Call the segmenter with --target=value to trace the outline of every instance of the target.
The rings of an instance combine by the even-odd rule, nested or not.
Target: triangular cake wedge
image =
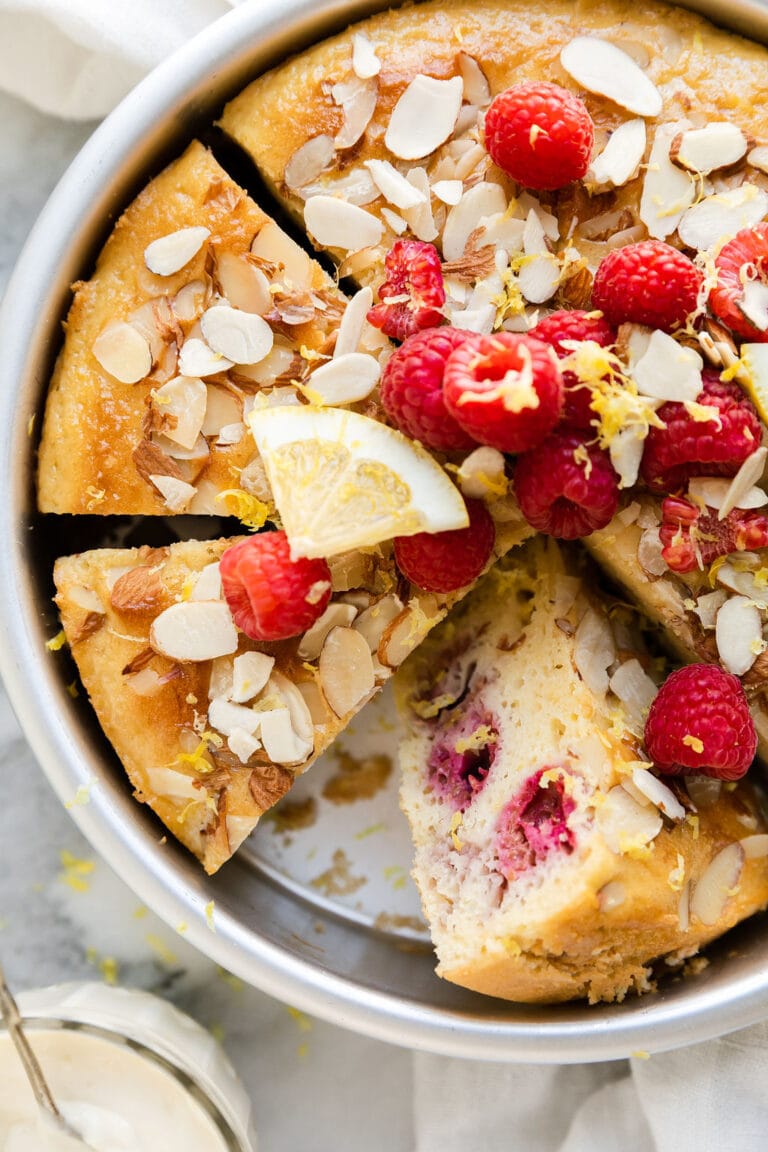
[[[38,499],[41,512],[102,514],[237,513],[253,514],[252,498],[266,493],[257,465],[247,471],[256,454],[246,415],[255,403],[299,403],[300,383],[332,354],[347,301],[325,272],[229,177],[206,148],[196,142],[146,187],[119,219],[88,281],[77,284],[46,406],[38,470]],[[350,349],[379,354],[386,341],[372,329],[369,350],[349,331]],[[376,415],[373,400],[362,409]]]
[[[407,662],[396,681],[407,732],[402,745],[402,800],[417,846],[414,871],[444,978],[479,992],[518,1001],[545,1002],[580,997],[610,1001],[650,987],[652,962],[664,956],[673,967],[768,902],[768,829],[757,792],[746,779],[733,787],[700,777],[669,785],[640,760],[641,717],[655,689],[645,669],[653,664],[638,633],[636,614],[601,592],[593,571],[576,552],[538,538],[501,563]]]
[[[444,595],[423,592],[408,583],[395,567],[390,544],[330,558],[334,595],[325,613],[305,635],[275,643],[255,643],[236,628],[222,596],[217,562],[233,540],[179,542],[164,548],[101,549],[57,560],[54,575],[64,632],[99,722],[123,763],[139,799],[148,803],[176,837],[200,858],[208,872],[215,872],[235,851],[267,810],[290,788],[295,774],[304,772],[467,589]],[[520,521],[499,526],[493,560],[531,533]],[[264,727],[263,713],[273,714]]]
[[[663,516],[661,499],[647,495],[625,507],[607,527],[587,538],[584,543],[600,565],[664,631],[667,646],[686,662],[717,662],[740,677],[749,698],[758,737],[758,755],[768,764],[768,661],[764,655],[762,634],[768,618],[768,595],[764,579],[768,569],[768,549],[735,552],[718,560],[710,568],[698,567],[685,574],[670,570],[663,557],[658,528]]]
[[[657,126],[675,123],[681,131],[690,112],[698,122],[732,120],[758,139],[768,131],[763,95],[768,56],[764,47],[741,40],[687,11],[647,1],[611,0],[598,4],[550,0],[534,12],[525,0],[435,0],[379,14],[300,54],[256,80],[226,107],[220,125],[252,157],[268,185],[314,240],[360,282],[379,286],[384,258],[398,236],[434,242],[446,262],[447,313],[452,324],[482,330],[519,315],[526,300],[532,307],[553,299],[566,306],[587,307],[592,272],[617,232],[625,243],[645,237],[639,213],[647,162]],[[608,171],[553,193],[523,193],[492,164],[483,146],[482,117],[493,96],[515,83],[550,80],[583,98],[595,124],[594,156],[601,154],[615,129],[633,118],[640,127],[638,161],[612,183]],[[626,51],[625,107],[599,93],[599,84],[578,83],[560,63],[560,52],[579,36],[596,36]],[[665,187],[647,193],[654,212],[664,213],[681,194]],[[649,81],[658,89],[661,109],[639,104],[631,111],[636,83],[645,91]],[[653,235],[673,233],[679,214],[673,204]],[[589,63],[589,43],[581,48],[581,66]],[[761,182],[762,174],[753,167],[747,178]],[[730,95],[739,91],[738,110]]]

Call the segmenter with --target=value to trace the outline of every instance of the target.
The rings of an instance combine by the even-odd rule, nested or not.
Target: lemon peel
[[[215,498],[217,502],[224,502],[227,512],[237,517],[246,526],[256,531],[263,527],[270,516],[270,510],[269,506],[250,493],[238,488],[222,490]]]

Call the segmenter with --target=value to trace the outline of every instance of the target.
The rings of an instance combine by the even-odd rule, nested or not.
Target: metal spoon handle
[[[24,1032],[20,1013],[16,1002],[6,981],[2,967],[0,965],[0,1012],[16,1049],[38,1105],[53,1119],[57,1127],[68,1136],[83,1143],[82,1139],[61,1114],[54,1100],[37,1059]]]

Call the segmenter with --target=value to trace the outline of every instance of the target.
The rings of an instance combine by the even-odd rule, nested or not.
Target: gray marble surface
[[[91,850],[50,788],[20,732],[4,693],[0,691],[0,953],[8,978],[18,990],[69,980],[116,978],[121,984],[149,989],[174,1001],[218,1035],[253,1097],[261,1152],[384,1152],[404,1152],[412,1147],[412,1057],[405,1051],[362,1038],[296,1012],[222,972],[142,906],[125,885]],[[55,182],[94,125],[68,124],[42,115],[0,93],[0,291],[4,287],[24,239]]]

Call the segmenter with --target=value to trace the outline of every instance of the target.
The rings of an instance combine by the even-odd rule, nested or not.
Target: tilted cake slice
[[[164,548],[104,549],[58,559],[55,566],[56,597],[66,638],[99,722],[123,763],[139,799],[148,803],[176,837],[200,858],[208,872],[215,872],[243,842],[263,813],[289,789],[295,774],[305,771],[467,589],[445,594],[427,593],[410,584],[395,566],[391,542],[330,558],[332,597],[325,611],[304,634],[276,642],[255,642],[236,627],[222,591],[218,560],[234,540],[176,543]],[[498,527],[492,562],[531,532],[519,519]]]
[[[768,903],[768,826],[757,791],[745,779],[733,786],[699,776],[666,783],[652,772],[641,747],[644,716],[655,692],[653,660],[645,650],[634,613],[600,590],[593,570],[574,552],[539,537],[501,563],[407,662],[396,681],[407,733],[402,745],[402,804],[411,824],[416,847],[414,871],[444,978],[479,992],[519,1001],[554,1001],[586,996],[593,1000],[614,1000],[649,987],[652,962],[664,956],[672,965],[696,954],[700,947]]]
[[[315,368],[338,362],[341,351],[357,355],[355,379],[335,380],[335,402],[344,402],[346,389],[354,382],[354,397],[371,416],[378,413],[376,402],[362,399],[374,391],[379,375],[378,356],[387,341],[349,313],[342,343],[337,343],[348,301],[323,270],[240,189],[201,144],[196,142],[146,187],[119,219],[88,281],[77,284],[46,406],[38,470],[38,501],[42,512],[111,514],[240,513],[254,519],[254,501],[267,495],[246,418],[260,404],[300,403],[302,386]]]

